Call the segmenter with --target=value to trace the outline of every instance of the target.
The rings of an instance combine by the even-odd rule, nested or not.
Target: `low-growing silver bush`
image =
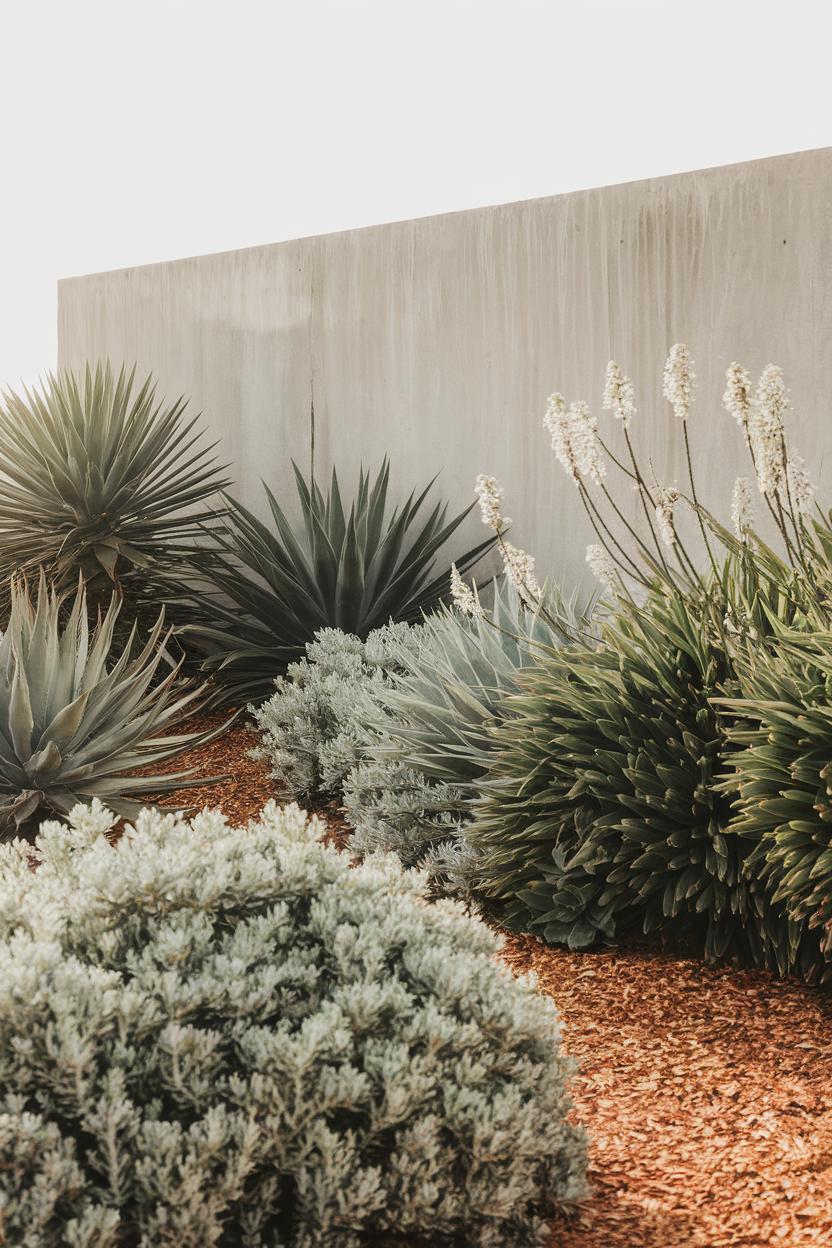
[[[258,822],[233,830],[216,811],[191,819],[145,811],[114,846],[106,837],[114,818],[96,804],[73,810],[69,827],[44,823],[34,849],[19,842],[0,847],[0,1224],[3,1242],[71,1248],[232,1248],[355,1248],[375,1242],[515,1248],[546,1242],[545,1222],[560,1204],[583,1194],[584,1135],[566,1121],[568,1063],[561,1054],[555,1006],[496,962],[497,937],[453,903],[425,904],[422,880],[388,855],[351,868],[349,857],[318,842],[321,827],[295,807],[267,806]]]
[[[392,669],[400,666],[401,658],[420,645],[420,627],[399,622],[373,631],[365,641],[334,628],[321,629],[307,648],[307,657],[288,667],[286,676],[276,679],[274,695],[259,708],[251,708],[264,740],[253,754],[270,762],[273,774],[288,795],[302,800],[339,797],[345,777],[362,756],[366,735],[365,724]]]

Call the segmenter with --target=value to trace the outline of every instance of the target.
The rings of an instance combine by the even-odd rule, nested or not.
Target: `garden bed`
[[[695,960],[636,949],[579,952],[547,947],[525,936],[508,936],[503,957],[517,972],[535,971],[541,990],[554,997],[564,1022],[566,1048],[581,1064],[573,1090],[577,1116],[590,1131],[590,1178],[594,1195],[554,1233],[553,1248],[799,1248],[832,1243],[832,1005],[827,994],[764,973],[707,968]],[[266,765],[247,756],[258,735],[242,720],[223,737],[182,757],[182,767],[193,766],[199,776],[228,775],[213,785],[182,790],[176,798],[198,806],[219,806],[233,823],[255,818],[268,798],[281,798]],[[223,717],[203,717],[200,728]]]

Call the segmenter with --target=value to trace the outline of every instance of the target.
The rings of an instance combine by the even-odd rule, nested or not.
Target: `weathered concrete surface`
[[[770,359],[782,364],[793,392],[795,441],[818,476],[832,444],[828,407],[832,386],[832,148],[735,166],[62,281],[59,288],[59,364],[74,365],[107,355],[157,372],[163,391],[189,394],[222,440],[243,500],[259,508],[259,478],[289,489],[290,457],[325,474],[334,460],[347,475],[389,451],[402,488],[441,471],[441,487],[457,506],[469,501],[476,473],[491,472],[505,484],[516,543],[536,553],[541,572],[582,575],[585,544],[593,537],[569,482],[553,459],[540,421],[551,389],[589,400],[607,428],[612,420],[599,410],[606,361],[615,357],[636,383],[639,414],[632,431],[664,483],[685,479],[681,429],[661,395],[661,370],[669,344],[686,340],[697,362],[699,396],[689,427],[706,500],[727,509],[733,477],[747,468],[735,427],[721,406],[724,367],[736,357],[756,373]],[[621,485],[626,511],[636,514],[632,491]],[[471,518],[467,536],[478,540],[484,530]]]

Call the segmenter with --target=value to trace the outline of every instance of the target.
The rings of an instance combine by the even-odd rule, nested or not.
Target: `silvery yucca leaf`
[[[42,566],[58,589],[71,589],[81,572],[96,600],[102,590],[106,601],[114,584],[122,584],[126,575],[142,583],[149,571],[176,566],[197,537],[196,511],[205,522],[207,501],[228,483],[197,426],[198,416],[185,416],[186,401],[180,398],[170,404],[157,400],[151,376],[135,386],[135,369],[114,374],[109,364],[99,364],[80,375],[68,370],[47,377],[41,389],[7,392],[0,403],[0,584],[15,572],[33,573]]]
[[[64,596],[49,588],[42,572],[34,602],[23,579],[12,580],[10,622],[0,642],[0,838],[26,833],[50,812],[65,815],[77,804],[98,797],[119,814],[131,814],[140,807],[125,795],[158,794],[180,788],[187,775],[189,787],[211,781],[193,778],[190,771],[129,778],[123,773],[171,758],[218,735],[226,725],[210,732],[160,735],[199,709],[202,690],[178,683],[179,667],[155,682],[168,637],[162,612],[142,648],[133,656],[137,627],[122,652],[113,655],[113,632],[120,608],[115,597],[93,631],[88,623],[85,589],[81,583],[68,614],[64,610]]]

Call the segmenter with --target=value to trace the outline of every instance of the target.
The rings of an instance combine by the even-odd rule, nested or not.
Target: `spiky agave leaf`
[[[178,564],[202,531],[194,518],[197,511],[206,519],[208,499],[228,484],[197,427],[198,416],[187,417],[183,398],[169,404],[157,400],[152,377],[135,386],[135,370],[120,369],[116,376],[107,363],[85,368],[82,376],[68,369],[47,377],[41,389],[7,392],[0,406],[0,580],[5,585],[13,572],[31,573],[42,566],[58,589],[72,589],[81,571],[93,596],[108,599],[113,586],[132,576],[140,581],[157,571]]]
[[[488,766],[493,745],[491,727],[506,710],[508,696],[518,691],[519,671],[566,639],[574,638],[588,627],[592,604],[547,588],[541,601],[546,615],[526,609],[507,576],[494,581],[492,607],[482,615],[467,616],[445,607],[424,620],[417,646],[393,648],[389,680],[376,690],[376,710],[366,718],[366,759],[352,770],[344,789],[344,809],[355,831],[354,845],[363,852],[381,849],[395,852],[409,865],[452,840],[460,848],[472,796]]]
[[[297,537],[273,493],[264,485],[274,526],[270,528],[237,501],[226,497],[228,510],[208,549],[199,550],[193,560],[197,580],[190,601],[198,618],[182,630],[187,640],[205,652],[205,669],[213,673],[229,702],[261,701],[272,692],[275,678],[303,654],[305,645],[321,628],[334,627],[364,639],[374,629],[391,622],[416,620],[448,593],[449,568],[434,574],[435,557],[472,509],[447,520],[447,504],[437,503],[426,516],[422,511],[433,482],[388,513],[389,460],[385,459],[374,481],[361,469],[357,494],[347,513],[335,469],[326,495],[294,465],[304,533]],[[494,543],[492,536],[456,560],[460,571],[468,570]]]
[[[401,653],[399,671],[381,693],[378,724],[379,750],[389,757],[393,754],[436,781],[471,785],[486,770],[492,749],[490,727],[501,714],[506,697],[518,691],[518,673],[542,655],[589,630],[593,599],[567,598],[559,589],[546,586],[538,610],[528,610],[506,575],[492,582],[492,606],[481,615],[467,616],[445,606],[424,621],[419,648]]]
[[[65,621],[63,615],[64,596],[49,588],[42,573],[35,602],[23,578],[12,581],[10,618],[0,646],[0,838],[30,832],[47,811],[65,815],[77,804],[98,797],[119,814],[133,814],[140,806],[126,795],[170,792],[180,787],[187,776],[189,786],[211,782],[193,778],[190,769],[164,775],[125,776],[125,772],[169,759],[218,735],[227,725],[207,732],[161,735],[198,709],[203,690],[177,684],[178,667],[154,684],[170,632],[165,632],[163,613],[134,657],[135,625],[127,646],[111,660],[113,633],[120,606],[115,596],[94,630],[89,629],[85,588],[81,582]]]
[[[740,696],[720,704],[729,717],[726,732],[735,749],[730,758],[732,770],[724,785],[738,795],[729,831],[740,837],[746,849],[746,870],[764,882],[770,893],[772,904],[783,909],[799,931],[807,927],[818,935],[821,954],[809,969],[822,979],[832,978],[832,706],[832,639],[827,632],[804,635],[793,633],[780,639],[773,653],[764,651],[749,654],[739,667]]]
[[[523,675],[524,692],[512,701],[512,713],[496,728],[496,756],[469,839],[484,855],[480,869],[488,895],[505,903],[508,920],[552,940],[581,946],[629,931],[662,931],[698,940],[711,960],[727,955],[787,970],[802,958],[801,938],[768,903],[763,884],[745,874],[740,839],[728,834],[732,797],[720,786],[728,743],[711,698],[722,695],[731,673],[730,658],[702,626],[706,606],[656,585],[643,605],[623,603],[605,629],[601,648],[551,656]]]

